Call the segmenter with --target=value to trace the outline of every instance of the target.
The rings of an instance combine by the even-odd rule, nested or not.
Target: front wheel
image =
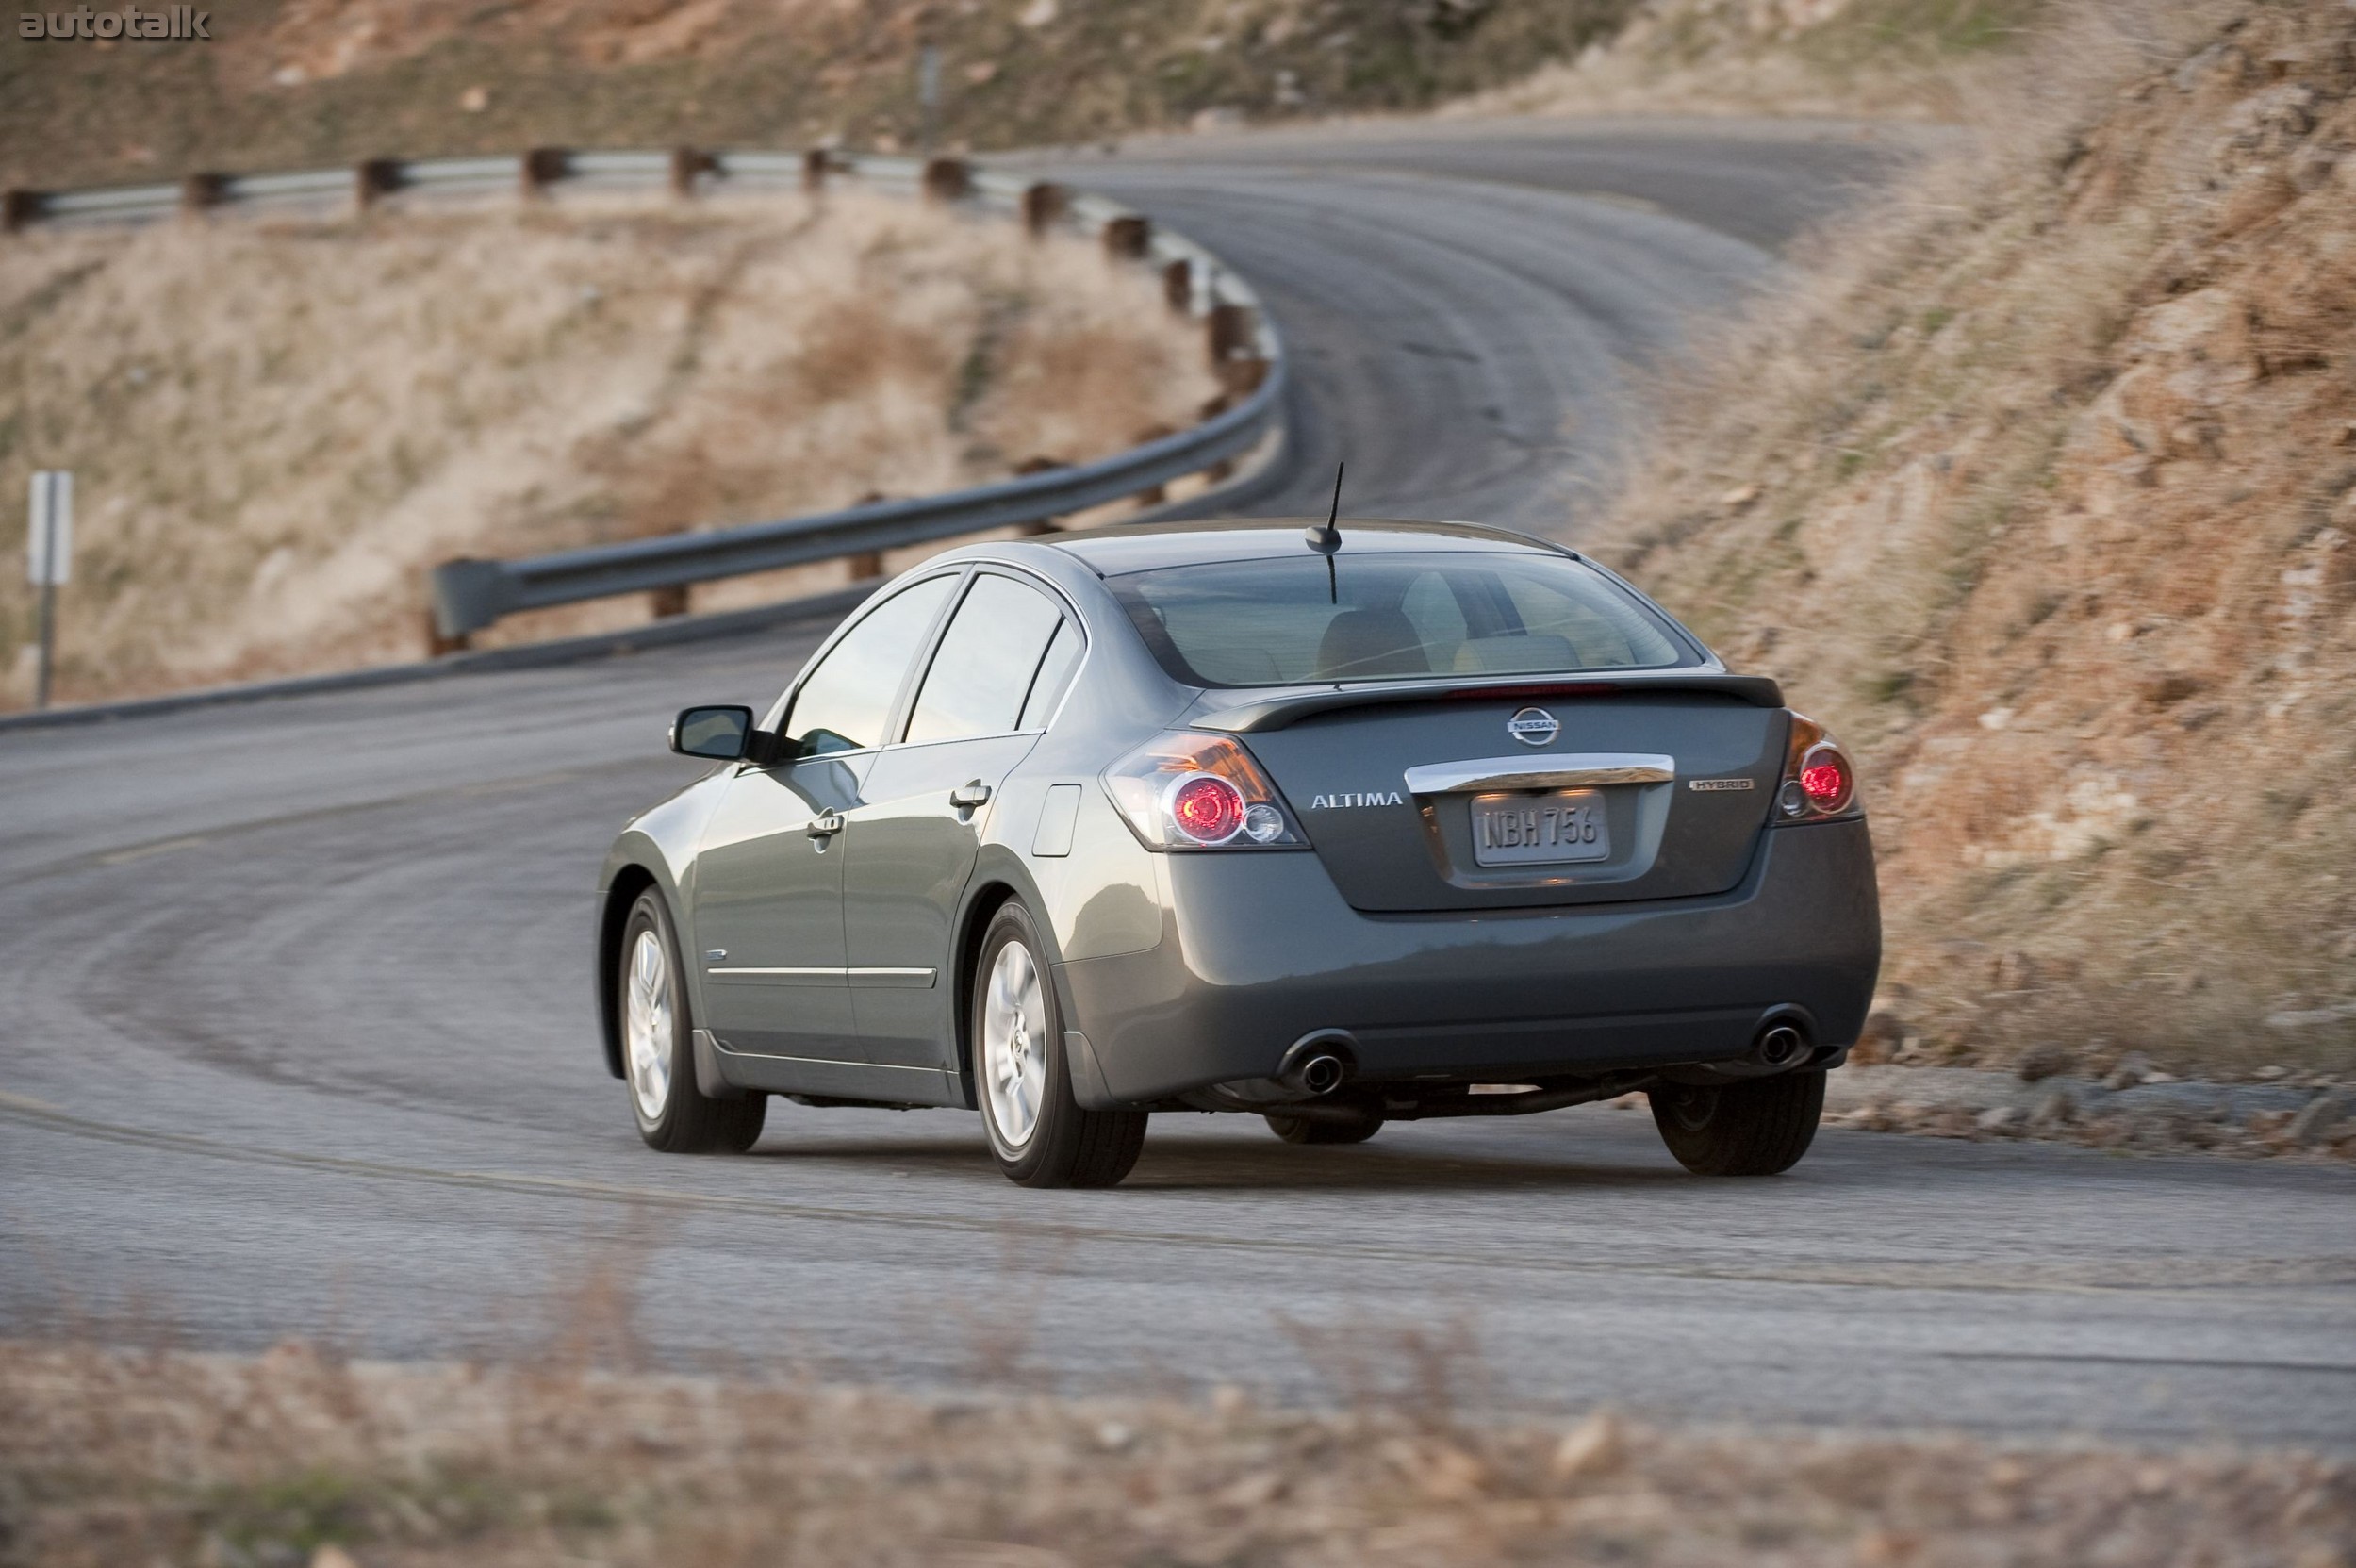
[[[1710,1176],[1760,1176],[1779,1174],[1798,1163],[1813,1142],[1824,1100],[1826,1073],[1818,1069],[1717,1086],[1659,1085],[1647,1093],[1656,1123],[1669,1150],[1692,1173]]]
[[[969,1010],[977,1097],[994,1156],[1004,1175],[1019,1184],[1034,1187],[1111,1187],[1125,1179],[1139,1157],[1148,1119],[1145,1112],[1085,1110],[1074,1098],[1063,1047],[1063,1021],[1043,958],[1045,949],[1026,907],[1011,900],[994,915],[981,942]]]
[[[644,1142],[661,1152],[744,1152],[758,1139],[765,1120],[766,1097],[749,1094],[739,1099],[718,1099],[701,1095],[696,1081],[684,989],[672,923],[661,895],[650,887],[634,904],[623,935],[617,984],[617,1016],[621,1026],[624,1065],[634,1119]]]

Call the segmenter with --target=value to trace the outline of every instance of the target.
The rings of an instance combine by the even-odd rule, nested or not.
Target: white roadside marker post
[[[35,707],[46,708],[50,699],[54,657],[56,588],[69,579],[72,551],[73,477],[71,470],[37,470],[31,478],[27,550],[28,582],[40,589]]]
[[[929,163],[934,155],[936,119],[940,93],[941,52],[936,45],[926,43],[920,49],[918,58],[918,95],[920,113],[920,157]]]

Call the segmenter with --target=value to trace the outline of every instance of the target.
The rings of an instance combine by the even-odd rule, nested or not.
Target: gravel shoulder
[[[2356,1093],[2346,1083],[2319,1076],[2246,1082],[2187,1081],[2130,1065],[2100,1080],[2057,1074],[2035,1077],[1972,1068],[1877,1064],[1847,1066],[1829,1075],[1826,1125],[1970,1139],[2050,1139],[2097,1147],[2167,1153],[2204,1151],[2239,1156],[2356,1162]]]

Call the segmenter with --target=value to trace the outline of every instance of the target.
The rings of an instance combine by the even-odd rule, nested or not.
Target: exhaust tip
[[[1300,1038],[1288,1049],[1275,1076],[1277,1082],[1298,1096],[1324,1097],[1340,1088],[1354,1069],[1356,1054],[1351,1037],[1344,1032],[1331,1029],[1316,1031]]]
[[[1806,1042],[1798,1029],[1788,1024],[1775,1024],[1762,1032],[1755,1051],[1761,1062],[1771,1066],[1785,1066],[1797,1060],[1806,1050]]]
[[[1323,1096],[1339,1087],[1344,1076],[1344,1065],[1338,1057],[1328,1054],[1317,1054],[1307,1059],[1297,1070],[1301,1086],[1311,1094]]]

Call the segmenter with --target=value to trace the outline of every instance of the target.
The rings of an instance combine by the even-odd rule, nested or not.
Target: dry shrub
[[[1793,290],[1707,350],[1662,404],[1659,453],[1605,533],[1603,546],[1741,664],[1781,675],[1792,699],[1863,751],[1889,928],[1885,999],[1946,1055],[2005,1060],[2043,1038],[2081,1043],[2090,1065],[2130,1047],[2210,1071],[2281,1060],[2345,1069],[2356,1050],[2356,15],[2338,4],[2087,4],[2067,8],[2003,90],[1983,93],[1970,143],[1921,166],[1880,206],[1814,240]]]
[[[739,1564],[1088,1563],[1468,1564],[1545,1561],[1748,1565],[2055,1563],[2342,1566],[2356,1521],[2356,1472],[2345,1461],[2284,1452],[2135,1452],[2087,1444],[2003,1447],[1962,1438],[1646,1427],[1599,1411],[1575,1425],[1431,1425],[1380,1409],[1328,1414],[1282,1411],[1236,1396],[1188,1402],[939,1401],[790,1382],[611,1375],[587,1369],[407,1366],[345,1362],[288,1344],[255,1359],[0,1343],[0,1561],[68,1567],[150,1560],[297,1563],[331,1543],[363,1564],[577,1562]]]
[[[1562,113],[1867,115],[1882,119],[1942,121],[1964,115],[2004,73],[2051,0],[1648,0],[1607,43],[1592,43],[1575,58],[1544,65],[1523,80],[1451,106],[1456,114]]]
[[[724,198],[687,208],[610,197],[533,208],[421,209],[335,222],[225,218],[121,232],[27,231],[0,248],[0,495],[21,495],[35,467],[76,470],[79,522],[76,579],[62,594],[60,693],[76,700],[417,656],[427,567],[451,555],[510,555],[836,507],[876,493],[915,495],[1000,477],[1034,457],[1079,461],[1119,451],[1148,426],[1187,423],[1214,387],[1194,332],[1165,310],[1152,279],[1071,236],[1033,244],[1010,224],[849,191],[825,197]],[[18,579],[0,579],[0,646],[14,653],[31,635],[30,599]],[[642,602],[537,617],[526,634],[643,619]],[[0,550],[19,547],[22,511],[0,508]],[[19,656],[7,697],[25,701],[30,662]],[[839,581],[839,568],[819,567],[783,586]]]

